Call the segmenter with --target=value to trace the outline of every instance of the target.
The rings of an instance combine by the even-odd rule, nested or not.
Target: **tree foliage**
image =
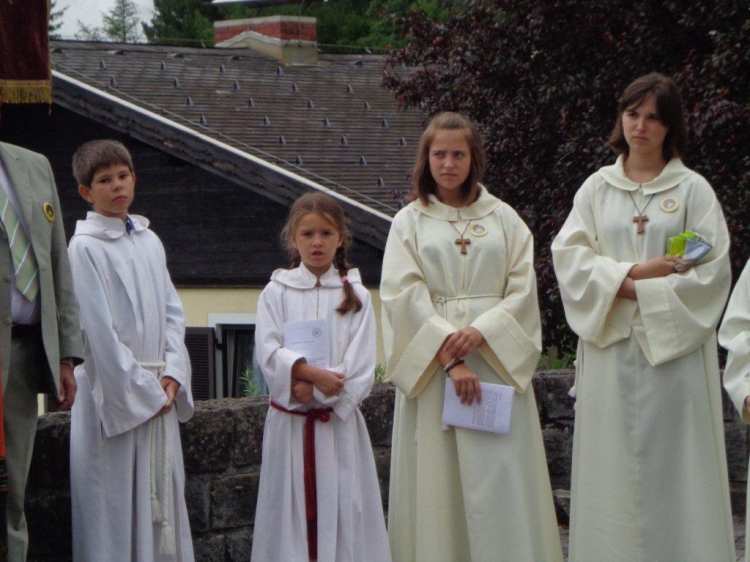
[[[211,5],[211,0],[154,0],[154,15],[150,24],[143,23],[144,32],[149,42],[165,44],[194,46],[202,44],[208,46],[213,45],[213,22],[220,19],[220,10],[216,7]]]
[[[62,25],[62,19],[69,6],[66,6],[60,10],[56,10],[56,1],[52,0],[50,6],[50,14],[48,28],[49,35],[51,39],[62,39],[58,32]]]
[[[136,42],[141,39],[140,20],[134,0],[115,0],[114,6],[108,11],[102,13],[102,27],[88,26],[79,20],[77,38],[89,40],[107,40],[119,42]]]
[[[713,186],[723,205],[733,239],[732,254],[735,276],[750,254],[750,63],[750,9],[746,0],[694,0],[655,2],[644,0],[549,0],[468,0],[462,12],[444,21],[418,9],[396,22],[407,46],[390,54],[385,83],[405,106],[422,105],[431,114],[444,110],[459,110],[482,125],[489,159],[487,186],[518,210],[536,236],[537,271],[546,345],[569,346],[573,341],[566,327],[551,261],[550,243],[569,213],[575,192],[589,174],[615,158],[604,143],[614,123],[618,95],[636,77],[655,70],[674,77],[680,86],[690,134],[690,148],[684,161],[706,177]]]
[[[395,18],[404,16],[415,7],[442,20],[463,7],[466,0],[307,0],[291,5],[285,5],[263,8],[254,8],[243,5],[213,6],[210,0],[154,0],[154,16],[150,24],[144,24],[144,31],[149,41],[154,43],[192,45],[198,44],[213,45],[213,22],[219,20],[241,19],[274,15],[303,15],[317,18],[318,43],[326,50],[347,46],[381,49],[393,46],[402,47],[405,43],[392,22]]]

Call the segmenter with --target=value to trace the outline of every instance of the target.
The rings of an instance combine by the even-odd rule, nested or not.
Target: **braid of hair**
[[[301,258],[299,253],[295,248],[291,253],[291,265],[290,269],[298,268],[301,264]]]
[[[337,270],[343,281],[343,287],[345,296],[341,303],[335,311],[343,315],[349,312],[359,312],[363,306],[353,287],[345,277],[346,277],[351,266],[346,259],[344,246],[340,246],[337,250],[334,258],[334,262]]]

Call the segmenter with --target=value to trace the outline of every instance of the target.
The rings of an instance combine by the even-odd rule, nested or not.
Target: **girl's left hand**
[[[292,380],[291,393],[294,399],[303,404],[311,402],[314,398],[313,391],[314,385],[306,381],[298,380]]]
[[[167,413],[172,409],[175,397],[180,387],[180,383],[173,378],[168,376],[164,376],[159,381],[167,397],[167,402],[156,415],[159,416]]]
[[[458,330],[448,337],[443,347],[444,351],[453,357],[461,359],[465,357],[477,349],[485,341],[480,331],[471,326],[467,326]]]
[[[479,379],[475,373],[468,367],[464,364],[452,368],[448,374],[449,378],[453,381],[456,394],[459,397],[461,404],[471,405],[476,398],[477,403],[481,405],[482,397],[482,392]]]

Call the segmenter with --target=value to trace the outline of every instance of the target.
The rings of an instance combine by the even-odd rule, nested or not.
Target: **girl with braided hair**
[[[390,562],[390,557],[378,480],[368,432],[358,405],[371,391],[376,363],[376,329],[370,294],[362,284],[358,270],[350,268],[344,253],[350,237],[343,211],[331,196],[312,192],[295,201],[280,238],[292,257],[291,269],[277,269],[261,295],[257,306],[256,353],[269,387],[270,403],[264,431],[263,458],[255,523],[252,560],[258,562],[317,560],[328,562]],[[307,363],[313,359],[290,348],[284,337],[285,325],[322,319],[329,341],[329,361],[324,367]]]

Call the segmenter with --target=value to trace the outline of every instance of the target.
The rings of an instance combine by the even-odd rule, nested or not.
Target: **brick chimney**
[[[258,18],[218,21],[214,23],[214,45],[219,48],[248,48],[277,59],[289,65],[314,65],[318,63],[317,40],[317,26],[315,17],[291,16],[276,16]]]

